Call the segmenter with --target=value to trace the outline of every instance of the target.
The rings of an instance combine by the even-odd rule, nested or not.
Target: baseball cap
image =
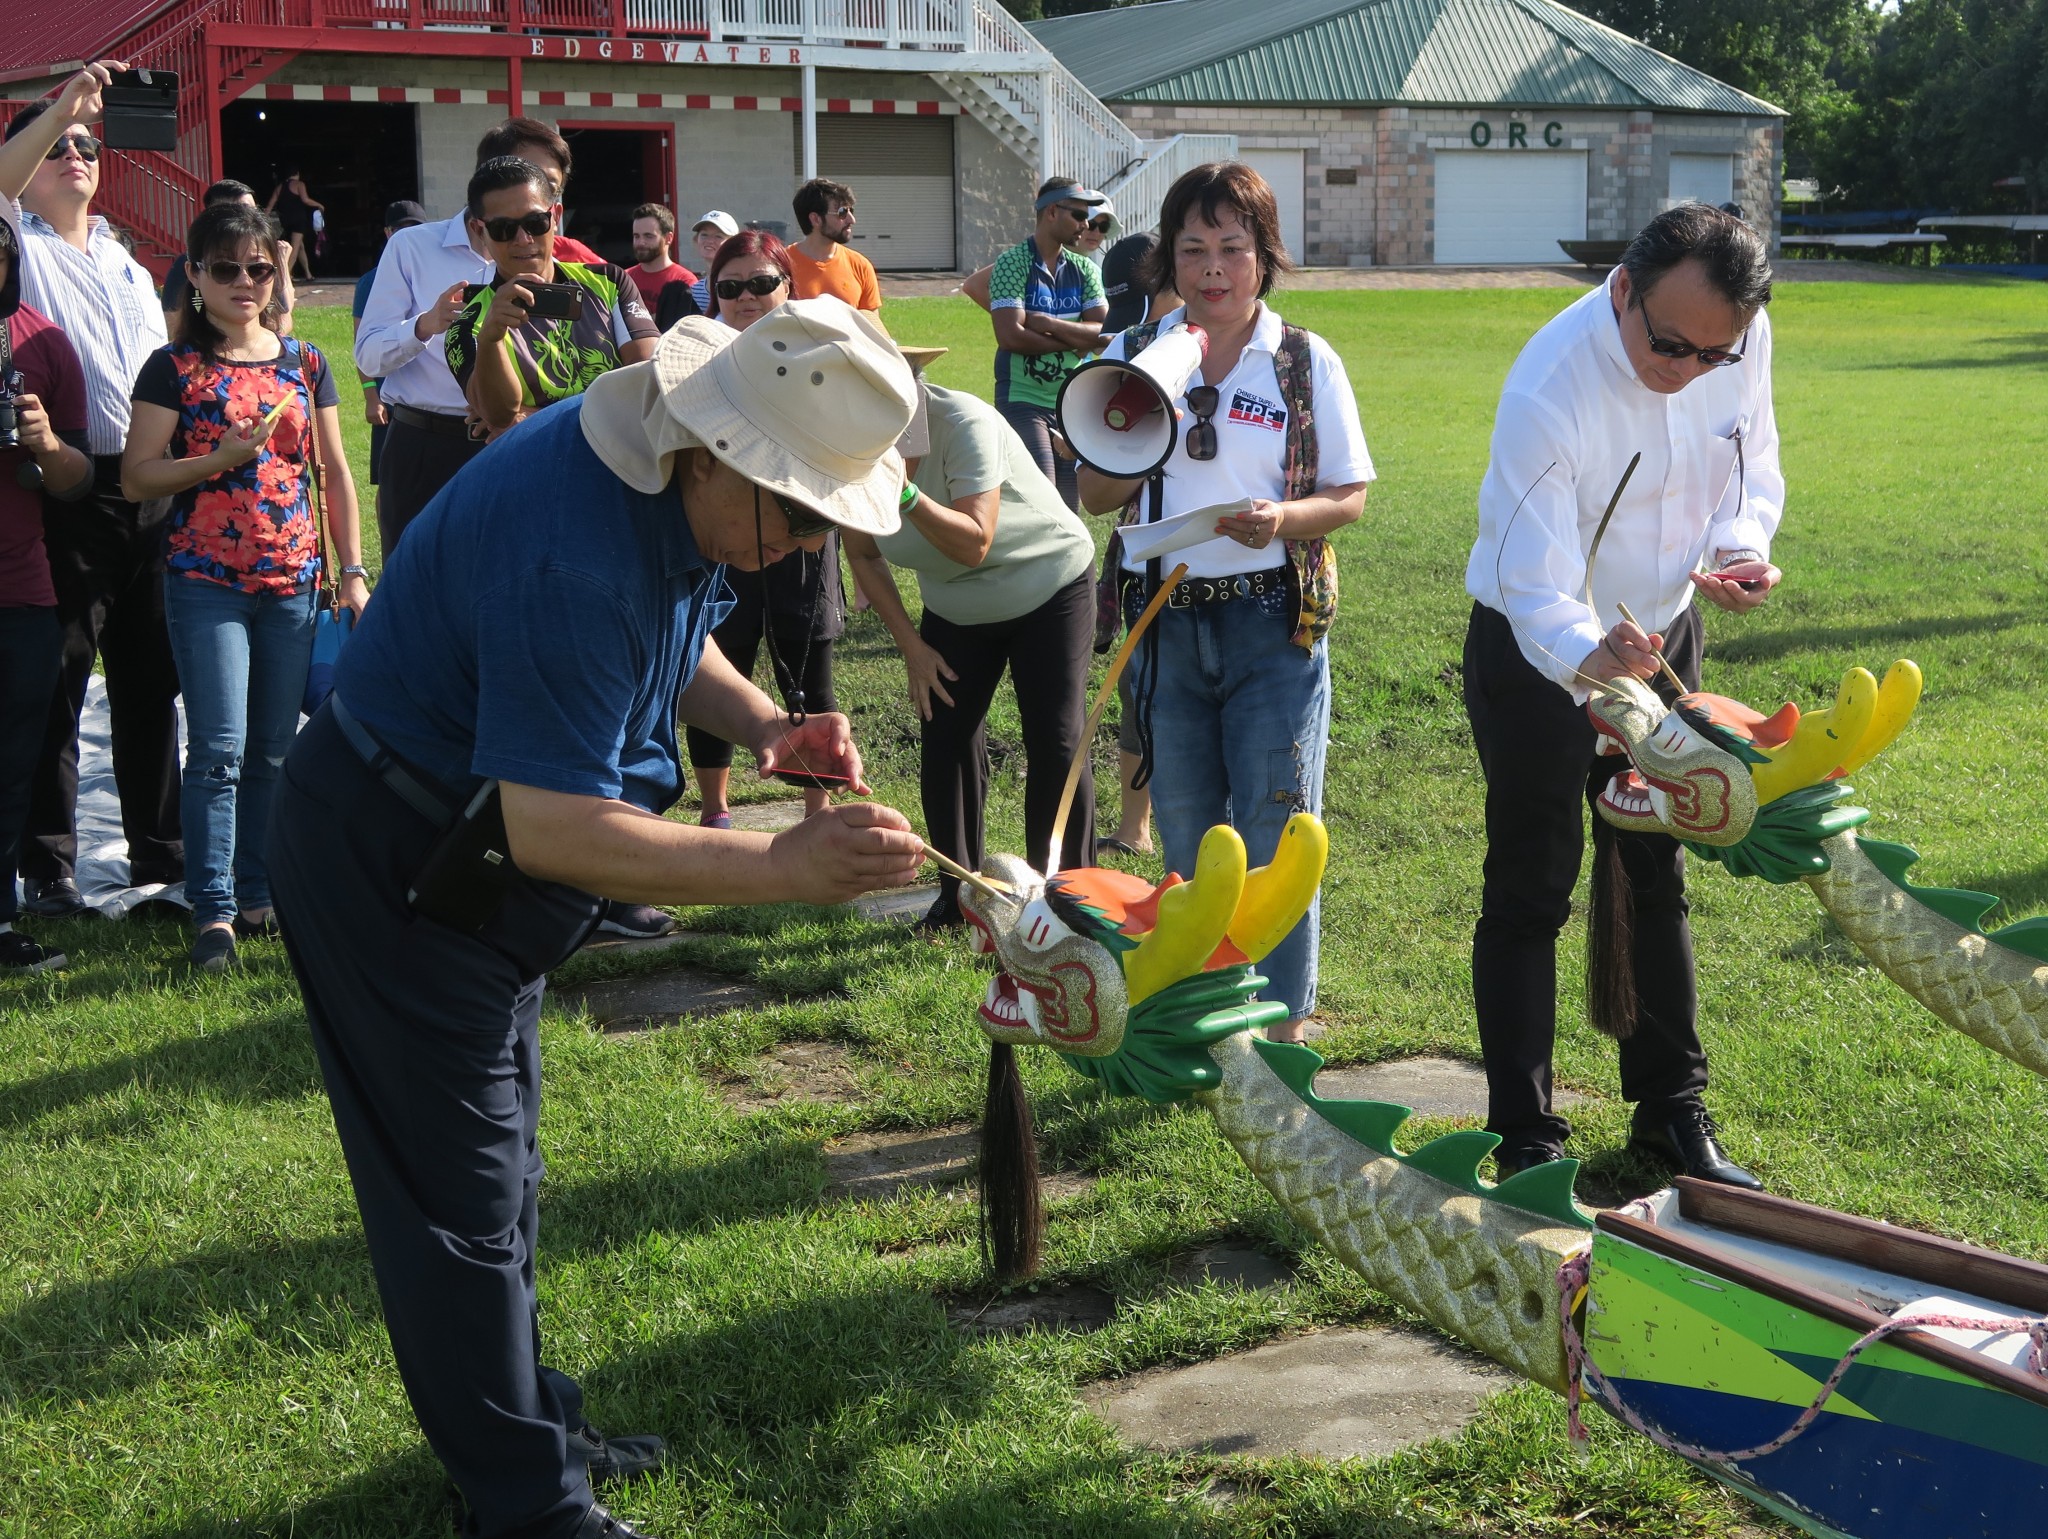
[[[427,212],[419,202],[412,200],[398,200],[388,204],[382,222],[385,228],[395,230],[429,222]]]
[[[740,232],[740,226],[733,216],[723,210],[710,210],[699,216],[691,227],[693,232],[707,224],[713,226],[728,238],[735,236]]]

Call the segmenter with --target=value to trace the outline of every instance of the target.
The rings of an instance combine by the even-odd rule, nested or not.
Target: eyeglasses
[[[1219,388],[1208,384],[1188,388],[1185,397],[1189,407],[1196,415],[1196,423],[1187,429],[1184,441],[1188,458],[1192,461],[1203,462],[1213,460],[1218,452],[1217,430],[1211,420],[1221,404]]]
[[[719,279],[714,286],[715,294],[722,300],[737,300],[743,293],[764,297],[774,292],[787,281],[786,275],[779,273],[761,273],[745,279]]]
[[[800,540],[828,534],[836,527],[833,522],[793,501],[782,493],[771,490],[770,495],[784,516],[791,537]]]
[[[1646,306],[1639,300],[1637,305],[1651,350],[1658,356],[1673,359],[1696,357],[1704,367],[1726,367],[1740,362],[1743,356],[1739,346],[1735,349],[1700,347],[1687,343],[1658,337],[1652,328]],[[1745,328],[1744,338],[1749,334]]]
[[[510,243],[521,233],[537,240],[549,233],[553,227],[553,218],[550,212],[542,210],[532,210],[521,216],[484,219],[480,221],[488,238],[497,243]]]
[[[215,284],[225,287],[234,285],[245,272],[251,283],[260,286],[273,280],[277,272],[277,266],[264,260],[245,264],[223,259],[207,262],[204,271]]]
[[[102,148],[102,141],[87,134],[64,135],[55,141],[45,155],[45,160],[54,161],[61,159],[68,150],[75,152],[87,163],[96,162]]]

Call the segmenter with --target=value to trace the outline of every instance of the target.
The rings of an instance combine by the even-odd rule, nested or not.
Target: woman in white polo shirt
[[[1289,815],[1320,811],[1330,710],[1326,635],[1336,604],[1335,563],[1325,537],[1359,518],[1374,473],[1343,364],[1321,338],[1284,324],[1264,302],[1279,274],[1290,269],[1272,190],[1257,172],[1238,162],[1200,166],[1176,181],[1163,202],[1150,279],[1182,296],[1183,306],[1160,319],[1159,330],[1187,321],[1208,333],[1207,357],[1181,402],[1181,432],[1163,473],[1157,515],[1145,482],[1080,470],[1080,498],[1091,513],[1123,509],[1130,522],[1249,500],[1249,511],[1218,517],[1214,538],[1180,552],[1189,569],[1134,660],[1140,730],[1150,749],[1153,803],[1168,869],[1190,874],[1202,834],[1227,820],[1244,836],[1252,866],[1270,861]],[[1268,1035],[1298,1041],[1315,1001],[1318,912],[1315,908],[1264,962],[1265,997],[1286,1001],[1290,1019]],[[1127,618],[1142,604],[1158,574],[1126,559],[1124,599]],[[1105,356],[1126,358],[1151,338],[1140,328],[1117,337]]]
[[[935,849],[974,870],[981,864],[989,774],[985,717],[1006,668],[1017,700],[1024,742],[1026,851],[1034,862],[1044,859],[1069,765],[1083,743],[1094,624],[1093,544],[1088,528],[1065,504],[996,408],[976,397],[921,380],[929,431],[929,448],[906,459],[913,487],[899,532],[885,537],[841,531],[854,578],[904,656],[911,699],[923,720],[920,784],[928,840]],[[1095,861],[1091,777],[1084,775],[1064,836],[1061,866],[1091,865]],[[963,923],[956,879],[941,877],[941,893],[919,927],[929,932]],[[924,610],[920,627],[910,624],[890,564],[915,571]],[[919,371],[946,349],[903,349]]]

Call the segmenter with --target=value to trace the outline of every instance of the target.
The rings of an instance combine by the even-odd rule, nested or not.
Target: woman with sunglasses
[[[1106,201],[1096,207],[1093,214],[1077,233],[1070,249],[1095,265],[1098,269],[1102,267],[1108,246],[1113,243],[1120,228],[1112,203]]]
[[[1119,480],[1082,467],[1081,501],[1090,512],[1125,511],[1127,523],[1214,509],[1214,536],[1175,555],[1189,567],[1133,663],[1140,738],[1153,771],[1150,786],[1167,869],[1189,874],[1206,829],[1227,820],[1244,836],[1252,866],[1267,863],[1292,812],[1320,812],[1331,702],[1326,636],[1335,608],[1335,564],[1326,538],[1360,517],[1373,470],[1344,366],[1322,338],[1284,323],[1264,302],[1279,275],[1290,269],[1272,189],[1252,168],[1231,161],[1200,166],[1177,180],[1163,201],[1151,279],[1183,299],[1158,325],[1195,324],[1208,335],[1206,357],[1183,397],[1177,442],[1159,477]],[[1315,1003],[1318,912],[1315,908],[1261,966],[1270,981],[1261,994],[1288,1004],[1289,1020],[1268,1035],[1298,1042]],[[1146,602],[1159,573],[1125,557],[1123,599],[1127,619]],[[1151,337],[1143,327],[1119,335],[1104,356],[1133,357]]]
[[[845,599],[840,576],[839,539],[835,529],[818,552],[800,551],[762,568],[757,578],[733,578],[735,604],[711,637],[740,674],[751,679],[764,638],[778,691],[790,711],[818,712],[836,710],[832,664],[833,644],[845,631]],[[771,233],[747,229],[723,241],[712,259],[706,276],[711,316],[735,331],[744,331],[792,298],[793,265],[784,244]],[[700,795],[700,825],[716,828],[733,827],[728,794],[734,745],[701,728],[686,725],[686,743]],[[806,817],[828,805],[828,792],[812,785],[804,793]]]
[[[236,961],[236,935],[275,933],[263,844],[278,769],[295,733],[310,657],[323,555],[311,484],[318,475],[326,504],[328,557],[339,566],[339,600],[359,616],[368,598],[355,497],[338,412],[338,393],[324,357],[309,345],[277,335],[280,250],[267,214],[231,202],[204,209],[188,233],[188,273],[194,289],[177,341],[147,359],[134,385],[132,427],[122,460],[123,493],[136,501],[168,497],[165,609],[188,719],[182,802],[187,897],[197,925],[191,960],[205,970],[224,970]]]

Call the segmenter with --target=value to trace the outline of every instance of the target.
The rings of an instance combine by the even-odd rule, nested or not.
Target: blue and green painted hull
[[[1882,1340],[1860,1355],[1813,1426],[1780,1450],[1738,1463],[1694,1458],[1696,1465],[1813,1534],[1851,1539],[2001,1539],[2048,1530],[2048,1381],[1919,1332]],[[1720,1252],[1697,1226],[1689,1238],[1608,1214],[1595,1238],[1583,1330],[1590,1359],[1607,1380],[1602,1402],[1628,1411],[1666,1437],[1701,1450],[1747,1450],[1776,1440],[1814,1399],[1851,1344],[1886,1316],[1866,1302],[1872,1270],[1848,1261],[1839,1294],[1817,1286],[1829,1257],[1774,1273],[1767,1255]],[[1902,1292],[1958,1292],[1944,1279],[1900,1279]],[[1997,1306],[2003,1312],[2034,1312],[2032,1299]]]

